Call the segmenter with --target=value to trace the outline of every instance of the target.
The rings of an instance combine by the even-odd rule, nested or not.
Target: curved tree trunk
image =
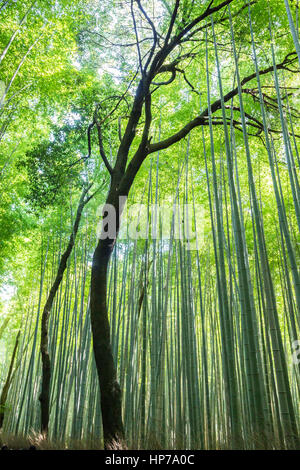
[[[116,209],[116,233],[114,238],[103,238],[103,234],[107,231],[107,227],[102,226],[102,233],[97,245],[93,258],[91,280],[91,299],[90,304],[94,354],[99,381],[101,397],[101,407],[104,443],[105,449],[113,448],[116,444],[124,446],[124,431],[122,417],[122,400],[121,391],[116,374],[116,369],[112,352],[110,336],[110,326],[107,305],[107,273],[109,261],[113,251],[119,227],[119,217],[120,213],[118,197],[116,185],[112,185],[107,200],[107,204],[111,204]]]
[[[41,405],[41,431],[46,434],[48,433],[49,420],[50,414],[50,395],[51,373],[51,365],[48,347],[48,329],[50,314],[55,297],[63,278],[63,275],[66,269],[68,260],[74,247],[76,237],[79,227],[81,217],[84,206],[89,202],[93,195],[86,198],[85,197],[92,185],[88,185],[83,191],[78,206],[76,216],[71,235],[67,247],[60,260],[56,277],[50,291],[42,314],[41,335],[41,341],[40,348],[42,359],[42,382],[41,393],[39,398]]]
[[[94,254],[93,260],[91,286],[91,319],[93,338],[93,346],[101,393],[101,407],[105,449],[113,446],[115,442],[123,441],[124,435],[121,406],[121,391],[116,376],[116,371],[113,358],[110,339],[110,327],[106,302],[107,294],[107,269],[112,250],[104,240],[100,240]]]
[[[18,347],[20,335],[20,329],[17,335],[13,352],[9,369],[6,381],[3,387],[2,392],[0,398],[0,430],[3,426],[4,419],[5,415],[5,407],[10,385],[12,381],[14,364]]]

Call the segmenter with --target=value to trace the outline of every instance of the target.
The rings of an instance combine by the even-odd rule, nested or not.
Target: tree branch
[[[142,113],[142,109],[149,91],[152,81],[160,68],[162,67],[165,60],[169,55],[180,43],[182,38],[195,26],[201,21],[233,2],[235,0],[226,0],[215,7],[211,8],[214,0],[212,0],[202,15],[199,16],[190,23],[178,34],[166,44],[154,55],[155,42],[151,50],[144,69],[141,62],[141,57],[139,57],[140,65],[143,76],[137,88],[134,101],[123,137],[118,151],[115,168],[116,174],[122,174],[124,175],[127,163],[129,150],[135,136],[137,126],[139,122]],[[154,25],[143,8],[140,0],[136,0],[141,11],[150,25],[155,38],[157,33]],[[133,5],[133,0],[131,2],[133,17],[134,18]],[[149,64],[150,66],[149,71],[144,74]],[[141,55],[138,47],[139,55]],[[135,26],[136,29],[136,24],[134,20]]]
[[[205,125],[206,118],[209,114],[209,110],[207,107],[201,114],[188,123],[180,130],[176,133],[170,137],[166,139],[156,143],[151,144],[149,148],[149,153],[152,153],[162,149],[165,149],[184,138],[193,129],[201,125]],[[286,69],[289,64],[293,63],[296,59],[296,53],[289,53],[281,63],[276,66],[277,69]],[[224,103],[228,102],[231,99],[238,94],[238,86],[224,96]],[[221,109],[221,99],[217,99],[211,106],[211,114],[215,113],[217,110]],[[256,77],[256,72],[244,78],[241,82],[241,87]],[[267,68],[260,71],[259,72],[260,75],[264,75],[273,71],[275,67],[271,66]],[[295,58],[291,58],[292,55]]]
[[[191,32],[192,33],[181,42],[186,42],[190,40],[197,33],[206,29],[206,25],[204,25],[200,27]],[[246,4],[242,6],[239,10],[231,15],[232,19],[233,18],[239,15],[244,9],[248,8],[248,1]],[[225,16],[227,17],[223,17],[218,20],[214,21],[214,24],[221,24],[228,20],[229,18],[229,16]],[[254,0],[249,3],[249,6],[253,6],[252,5],[257,3],[257,0]]]
[[[226,0],[224,1],[220,4],[215,7],[211,8],[211,6],[214,0],[212,0],[209,5],[206,9],[203,14],[202,14],[196,18],[188,25],[176,36],[175,36],[173,40],[177,45],[181,40],[182,38],[198,24],[209,16],[224,8],[226,6],[233,2],[235,0]]]
[[[172,32],[175,22],[177,15],[180,2],[180,0],[176,0],[174,8],[171,19],[168,30],[165,40],[165,45],[167,45],[169,40],[172,33]]]
[[[144,72],[146,72],[147,68],[153,57],[155,50],[158,38],[157,32],[153,22],[147,14],[142,5],[140,0],[136,0],[139,8],[142,13],[151,27],[153,34],[153,44],[150,51],[149,56],[147,60],[144,68]]]
[[[131,14],[133,22],[134,29],[136,40],[136,45],[138,53],[139,64],[142,78],[143,78],[145,74],[142,62],[140,46],[139,45],[139,41],[137,28],[135,16],[133,6],[133,0],[131,0]]]
[[[101,157],[106,167],[110,174],[111,176],[113,172],[113,170],[106,156],[103,144],[102,134],[101,129],[101,125],[98,123],[96,123],[97,127],[98,135],[99,148]]]

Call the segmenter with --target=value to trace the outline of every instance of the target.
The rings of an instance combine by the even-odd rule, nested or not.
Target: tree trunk
[[[93,260],[91,286],[91,317],[94,353],[99,380],[101,395],[101,406],[104,440],[105,449],[112,446],[114,442],[122,441],[124,437],[121,406],[121,390],[116,378],[116,371],[113,358],[110,340],[110,327],[106,302],[107,292],[107,268],[111,253],[110,248],[106,246],[105,240],[100,240],[94,254]]]
[[[41,431],[46,434],[48,433],[49,418],[50,408],[50,393],[51,371],[51,366],[49,353],[48,348],[48,320],[50,316],[50,309],[45,308],[43,312],[42,324],[41,343],[42,367],[42,380],[41,393],[39,398],[41,406]]]
[[[13,368],[16,356],[20,335],[20,330],[17,335],[15,344],[12,356],[8,374],[5,384],[4,384],[2,392],[0,398],[0,430],[3,426],[3,425],[5,414],[5,407],[8,393],[10,385],[12,380],[13,374]]]
[[[122,402],[121,391],[116,374],[116,369],[113,358],[110,337],[110,326],[107,307],[107,271],[110,258],[112,254],[116,238],[99,239],[93,258],[91,281],[91,323],[92,329],[94,354],[99,381],[101,397],[101,405],[104,445],[105,449],[111,449],[118,443],[124,446],[124,431],[122,417]],[[119,229],[119,215],[120,213],[117,192],[113,184],[106,201],[116,208],[116,237]],[[106,228],[102,227],[102,233]]]

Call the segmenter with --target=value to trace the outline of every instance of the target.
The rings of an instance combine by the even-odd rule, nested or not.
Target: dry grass
[[[61,441],[57,441],[48,439],[44,434],[32,432],[30,435],[25,436],[21,435],[17,435],[17,436],[1,432],[0,435],[0,447],[6,446],[10,449],[14,450],[21,449],[28,449],[31,447],[35,447],[36,450],[73,450],[78,449],[80,450],[93,449],[97,450],[102,448],[102,443],[98,441],[99,442],[88,440],[83,441],[77,440],[73,440],[68,443]]]
[[[42,434],[33,432],[26,436],[20,435],[16,435],[0,432],[0,448],[4,447],[12,450],[29,449],[34,447],[37,450],[103,450],[103,442],[98,439],[90,438],[83,440],[75,439],[71,439],[67,442],[51,440]],[[109,450],[138,450],[142,449],[149,450],[183,450],[185,445],[177,440],[176,447],[173,445],[162,446],[158,439],[152,436],[144,446],[131,442],[128,446],[120,441],[114,442],[109,446]],[[251,449],[260,450],[283,450],[289,448],[281,446],[279,441],[265,437],[263,440],[260,435],[252,436],[251,440],[247,439],[247,443],[252,442]],[[231,442],[217,442],[213,450],[231,450],[232,446]],[[238,449],[249,449],[249,445],[246,447],[241,439]],[[196,445],[194,449],[202,449]]]
[[[13,450],[34,448],[37,450],[103,450],[103,441],[99,439],[89,438],[83,440],[77,439],[71,439],[66,442],[62,441],[58,441],[47,438],[44,434],[33,432],[26,436],[22,435],[13,435],[8,433],[0,432],[0,448],[4,447]],[[111,443],[110,450],[127,450],[127,446],[120,441]]]

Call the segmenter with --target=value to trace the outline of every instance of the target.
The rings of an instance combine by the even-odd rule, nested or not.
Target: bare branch
[[[153,44],[150,51],[149,56],[147,60],[144,69],[146,73],[147,68],[151,61],[153,57],[155,50],[157,42],[158,37],[156,29],[153,22],[147,14],[142,5],[140,0],[136,0],[140,10],[144,16],[151,27],[153,34]]]
[[[74,166],[82,161],[84,161],[88,160],[91,156],[92,149],[91,142],[91,132],[96,123],[94,119],[93,122],[88,126],[87,133],[88,149],[88,153],[87,155],[80,158],[74,162],[67,166],[70,168]]]
[[[174,9],[172,15],[168,30],[165,40],[165,45],[167,45],[169,40],[172,33],[172,32],[175,22],[177,15],[180,2],[180,0],[176,0]]]
[[[107,169],[112,176],[113,170],[106,156],[103,144],[102,134],[101,127],[99,123],[96,123],[97,127],[98,135],[99,148],[101,157]]]
[[[170,69],[171,74],[172,74],[170,79],[166,81],[160,82],[156,82],[152,81],[152,84],[157,86],[158,87],[162,86],[163,85],[167,85],[171,83],[175,80],[176,76],[176,70],[174,67],[171,71]]]
[[[126,43],[116,43],[107,38],[105,35],[96,31],[91,31],[87,29],[80,31],[83,33],[87,33],[91,35],[95,35],[102,39],[104,39],[106,42],[115,47],[118,47],[123,48],[136,46],[137,44],[136,42]],[[144,38],[139,40],[139,44],[149,41],[153,41],[153,37],[149,37],[151,36]],[[100,45],[99,42],[98,45]]]
[[[139,64],[142,77],[144,77],[144,71],[142,61],[141,52],[139,44],[139,41],[137,27],[136,22],[133,5],[133,0],[131,0],[131,12],[133,23],[135,33],[136,41],[136,45],[138,53]]]
[[[198,24],[205,19],[211,15],[222,9],[234,1],[235,0],[226,0],[224,1],[220,4],[215,7],[211,8],[211,4],[212,5],[214,0],[212,0],[209,5],[206,9],[201,15],[196,18],[181,31],[173,40],[177,45],[185,35],[190,31]]]

